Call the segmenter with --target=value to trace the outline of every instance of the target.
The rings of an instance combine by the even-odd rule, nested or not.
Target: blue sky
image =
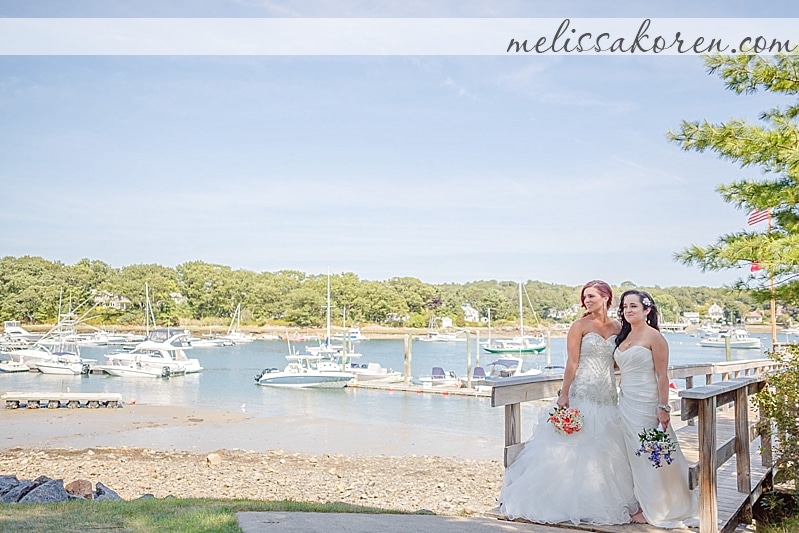
[[[746,214],[723,202],[714,188],[735,179],[759,177],[755,169],[741,169],[708,153],[683,152],[664,137],[683,120],[749,118],[786,101],[766,94],[735,96],[694,57],[488,57],[454,56],[214,57],[0,56],[0,185],[2,192],[0,255],[36,255],[70,264],[86,256],[118,267],[140,263],[179,264],[193,259],[256,271],[353,272],[367,280],[409,275],[430,283],[528,279],[576,285],[593,278],[650,285],[722,285],[747,272],[704,273],[672,261],[673,253],[693,243],[709,244],[719,235],[746,228]],[[657,3],[535,2],[380,2],[280,1],[121,2],[109,1],[44,2],[0,0],[0,17],[798,17],[799,7],[784,1],[756,7],[750,2]]]

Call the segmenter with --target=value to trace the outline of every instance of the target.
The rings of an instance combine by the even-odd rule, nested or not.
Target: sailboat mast
[[[520,321],[520,334],[522,339],[524,339],[523,313],[522,298],[522,285],[520,280],[518,287],[518,299],[519,303]]]
[[[489,306],[488,311],[488,343],[490,347],[491,345],[492,336],[491,321],[491,309]]]
[[[148,284],[149,283],[145,282],[145,335],[149,338],[150,328],[150,308],[149,289]]]
[[[331,331],[331,304],[330,281],[330,271],[328,266],[327,281],[327,298],[326,321],[326,334],[325,345],[328,346],[330,345]]]

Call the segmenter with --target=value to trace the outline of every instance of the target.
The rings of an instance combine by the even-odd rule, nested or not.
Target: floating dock
[[[491,397],[491,387],[484,387],[472,388],[437,385],[428,386],[401,382],[380,382],[379,380],[360,382],[354,380],[347,383],[346,387],[390,391],[394,391],[414,393],[430,393],[443,395],[466,396]]]
[[[52,392],[7,392],[0,396],[0,400],[5,400],[5,409],[18,409],[24,405],[27,409],[37,409],[41,407],[52,409],[63,407],[72,409],[77,408],[116,408],[122,406],[122,396],[118,393],[74,393]]]

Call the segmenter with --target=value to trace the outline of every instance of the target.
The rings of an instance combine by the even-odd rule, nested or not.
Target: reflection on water
[[[419,431],[445,429],[449,434],[496,439],[504,434],[503,409],[491,407],[488,398],[359,389],[283,389],[258,386],[252,378],[265,367],[285,367],[286,344],[282,341],[258,341],[238,346],[192,349],[189,356],[198,358],[205,370],[201,373],[169,378],[124,378],[101,375],[81,376],[61,376],[30,373],[0,375],[0,391],[21,391],[108,392],[120,393],[126,402],[134,398],[140,403],[155,405],[193,406],[230,411],[244,411],[252,416],[317,418],[339,421],[358,419],[374,426]],[[429,373],[434,365],[466,377],[466,343],[414,342],[412,346],[412,372],[414,377]],[[723,349],[697,347],[698,338],[682,333],[666,334],[670,347],[672,365],[724,361],[726,357]],[[355,344],[355,350],[363,354],[360,362],[377,362],[386,368],[403,370],[403,339],[391,340],[370,340]],[[545,353],[524,355],[525,368],[565,363],[565,338],[552,338],[549,359]],[[732,360],[752,359],[764,356],[759,350],[732,350]],[[523,420],[534,420],[541,407],[541,403],[527,402],[523,407]],[[83,348],[83,356],[103,361],[106,348]],[[479,361],[483,367],[498,356],[480,352]],[[473,339],[471,347],[472,368],[476,365],[477,347]],[[765,346],[770,346],[769,335],[759,335]],[[531,426],[523,427],[523,436],[528,436]]]

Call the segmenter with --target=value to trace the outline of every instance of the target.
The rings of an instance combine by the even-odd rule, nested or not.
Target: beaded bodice
[[[589,332],[583,336],[581,343],[580,359],[577,371],[569,392],[571,398],[590,401],[597,404],[608,405],[614,405],[618,402],[613,355],[615,348],[615,334],[606,339],[596,332]]]

